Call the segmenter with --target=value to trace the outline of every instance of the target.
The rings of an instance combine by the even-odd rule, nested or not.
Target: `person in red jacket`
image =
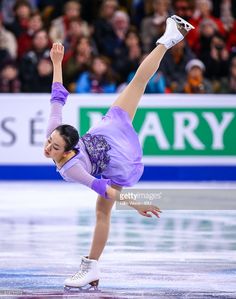
[[[39,30],[42,29],[43,25],[42,19],[40,13],[36,11],[31,14],[28,24],[28,29],[19,36],[17,40],[18,46],[18,59],[21,59],[32,47],[32,43],[34,34]]]

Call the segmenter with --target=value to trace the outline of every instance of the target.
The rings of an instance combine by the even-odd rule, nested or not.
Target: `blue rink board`
[[[146,166],[141,181],[236,181],[236,166]],[[42,165],[43,166],[35,165],[17,165],[19,166],[0,165],[0,180],[56,180],[60,179],[60,176],[56,170],[54,166]]]

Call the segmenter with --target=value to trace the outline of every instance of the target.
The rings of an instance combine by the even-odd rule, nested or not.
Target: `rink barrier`
[[[236,181],[236,166],[169,166],[146,166],[143,174],[140,181],[168,181],[177,182],[184,181],[188,182],[205,181],[216,181],[220,182],[229,181]],[[47,166],[39,165],[36,166],[32,165],[28,166],[20,165],[18,166],[0,166],[0,180],[62,180],[58,172],[55,171],[55,167],[51,166]]]
[[[145,170],[141,180],[164,181],[236,181],[236,175],[236,96],[228,95],[144,95],[134,121],[134,126],[138,134],[143,150],[143,161],[145,165]],[[60,178],[53,163],[43,155],[43,147],[45,140],[47,121],[49,114],[49,94],[0,94],[1,107],[0,112],[0,180],[56,180]],[[92,126],[101,119],[118,95],[73,95],[69,96],[68,102],[63,111],[64,123],[69,123],[78,128],[81,136]]]

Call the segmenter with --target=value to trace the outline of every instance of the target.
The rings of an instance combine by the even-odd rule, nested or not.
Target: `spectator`
[[[119,75],[119,83],[127,81],[128,76],[131,72],[136,71],[139,65],[142,55],[141,41],[139,36],[137,32],[134,28],[131,28],[127,33],[125,40],[125,46],[124,51],[122,55],[123,59],[117,59],[113,61],[112,65],[114,69]]]
[[[1,0],[0,5],[0,9],[2,13],[3,17],[3,23],[5,24],[9,24],[13,22],[14,22],[15,17],[14,12],[14,4],[15,6],[16,2],[19,2],[19,0]],[[38,4],[42,2],[42,0],[38,1],[39,0],[29,0],[26,2],[28,2],[33,10],[37,10],[37,5],[35,4]],[[51,1],[53,0],[48,0]]]
[[[6,25],[12,23],[14,20],[14,15],[13,8],[15,4],[16,0],[2,0],[0,3],[0,10],[2,14],[2,19],[4,24]]]
[[[231,93],[236,94],[236,56],[235,56],[231,59],[230,66],[230,71],[228,83],[229,84],[228,89],[229,90],[225,91]]]
[[[187,64],[190,60],[194,58],[194,55],[184,40],[175,45],[169,52],[167,52],[161,63],[160,67],[160,71],[162,71],[166,81],[166,86],[169,92],[176,92],[176,90],[181,82],[185,76],[186,72],[185,69]]]
[[[146,87],[145,93],[149,94],[160,93],[165,93],[166,87],[165,79],[162,72],[161,71],[157,71],[149,81]]]
[[[221,93],[225,93],[236,94],[236,57],[234,54],[230,60],[229,67],[229,73],[227,77],[222,79],[218,87],[217,92]]]
[[[116,11],[112,19],[112,25],[113,31],[115,35],[114,41],[119,44],[120,43],[124,42],[126,35],[129,29],[130,21],[129,16],[126,12],[122,11]]]
[[[21,61],[20,74],[20,75],[22,82],[22,91],[25,92],[32,92],[36,89],[33,87],[33,83],[34,77],[38,77],[38,65],[40,60],[49,58],[49,40],[47,32],[45,30],[41,29],[34,34],[32,42],[32,50],[31,50],[24,55]]]
[[[78,78],[81,74],[81,73],[89,70],[91,65],[93,54],[95,54],[96,53],[92,47],[92,43],[90,39],[86,37],[81,37],[83,38],[80,38],[75,48],[74,52],[72,52],[68,58],[65,58],[64,69],[64,76],[65,84],[72,93],[75,89],[75,83]]]
[[[221,9],[220,18],[224,26],[224,29],[227,31],[225,32],[230,32],[232,28],[232,26],[234,19],[232,13],[232,5],[231,0],[223,0],[220,6]]]
[[[143,46],[143,49],[145,53],[150,52],[152,48],[153,48],[158,37],[160,37],[163,32],[164,32],[166,19],[169,15],[169,11],[170,3],[168,0],[153,0],[153,9],[154,11],[152,16],[145,17],[142,21],[141,24],[141,38]]]
[[[144,0],[134,0],[136,1],[131,1],[131,17],[132,23],[139,31],[140,29],[140,25],[142,21],[145,16],[145,5]]]
[[[87,72],[83,72],[79,78],[76,83],[76,87],[75,92],[78,93],[114,93],[116,90],[115,80],[114,75],[110,66],[109,60],[106,57],[102,56],[98,56],[93,58],[92,64],[91,66],[91,70]]]
[[[206,79],[204,77],[205,66],[204,66],[203,62],[198,59],[192,59],[187,63],[186,68],[187,77],[186,80],[182,80],[182,84],[179,85],[177,91],[176,89],[177,92],[195,94],[200,94],[211,93],[212,91],[211,85],[209,81]]]
[[[123,59],[123,58],[122,54],[125,49],[125,38],[129,28],[129,18],[128,14],[122,11],[116,11],[111,21],[112,27],[112,34],[107,36],[102,39],[102,50],[103,48],[102,54],[109,57],[114,60],[119,59]]]
[[[199,23],[204,19],[210,19],[213,21],[214,21],[218,28],[218,31],[223,35],[225,35],[226,32],[225,31],[224,26],[222,22],[219,18],[214,17],[212,14],[213,5],[211,0],[197,0],[196,3],[196,8],[192,18],[190,20],[191,24],[197,29],[198,29]]]
[[[6,63],[12,59],[7,49],[3,48],[2,50],[0,46],[0,71],[1,69]]]
[[[82,22],[77,18],[73,19],[72,18],[69,22],[68,28],[68,32],[65,39],[63,43],[65,49],[65,53],[69,52],[76,47],[77,44],[80,38],[83,37],[83,33]]]
[[[66,1],[64,0],[34,0],[37,2],[37,6],[41,13],[43,21],[44,21],[44,27],[48,28],[49,27],[52,20],[61,16],[62,14],[63,7]]]
[[[88,25],[85,21],[81,20],[81,6],[79,2],[75,0],[70,0],[65,4],[64,9],[64,14],[54,20],[53,21],[50,30],[49,35],[51,39],[54,43],[59,41],[63,43],[63,42],[66,38],[68,31],[69,25],[69,21],[72,19],[78,18],[81,22],[82,29],[83,35],[88,36],[89,36],[89,30]]]
[[[228,48],[230,52],[236,52],[236,20],[233,20],[232,24],[231,25],[231,30],[229,32],[227,40],[227,48]]]
[[[206,67],[206,76],[208,79],[216,81],[215,83],[217,87],[218,86],[220,85],[220,80],[228,76],[229,62],[229,52],[228,52],[224,38],[219,34],[215,34],[211,39],[210,50],[209,52],[206,52],[201,55],[200,56]],[[217,92],[217,88],[213,91]]]
[[[8,52],[12,59],[15,59],[17,55],[17,43],[15,38],[13,34],[4,27],[2,23],[2,17],[0,14],[0,47],[1,49],[5,49]]]
[[[204,61],[204,58],[202,58],[210,52],[211,45],[211,41],[215,34],[217,34],[218,30],[217,26],[216,26],[215,22],[210,19],[205,19],[201,21],[199,25],[199,35],[193,47],[193,49],[199,58],[200,56]]]
[[[19,0],[18,2],[17,0],[13,8],[14,14],[15,17],[13,22],[9,24],[7,24],[6,28],[12,32],[15,36],[17,38],[24,32],[26,32],[28,27],[28,23],[30,18],[31,12],[32,12],[30,3],[26,0]]]
[[[36,32],[43,28],[43,24],[42,19],[40,13],[37,11],[32,13],[29,20],[28,27],[27,31],[21,34],[18,39],[18,58],[21,59],[23,55],[31,49],[32,45],[32,40],[35,33]]]
[[[227,10],[229,6],[232,14],[235,19],[236,17],[236,1],[232,0],[212,0],[213,6],[213,15],[219,18],[220,17],[224,23],[223,19],[222,18],[225,14],[225,10]]]
[[[173,9],[176,14],[181,17],[188,21],[192,18],[195,6],[194,3],[195,0],[173,0]]]
[[[7,63],[6,63],[4,67],[1,69],[0,76],[0,92],[3,93],[16,93],[21,91],[21,84],[18,75],[18,70],[14,62],[12,61]]]
[[[37,69],[35,75],[32,79],[31,84],[31,92],[35,92],[48,93],[51,91],[52,73],[53,74],[52,64],[49,58],[41,58],[38,63],[37,65]]]
[[[114,33],[113,32],[112,25],[111,25],[114,14],[118,7],[118,3],[117,0],[103,0],[100,10],[99,14],[99,18],[94,22],[94,38],[98,48],[99,52],[104,53],[106,52],[106,46],[104,40],[108,40],[112,37]]]
[[[82,8],[82,13],[81,15],[82,19],[83,19],[91,25],[98,16],[98,10],[99,12],[98,6],[101,4],[102,0],[97,1],[91,0],[79,0],[83,9]]]

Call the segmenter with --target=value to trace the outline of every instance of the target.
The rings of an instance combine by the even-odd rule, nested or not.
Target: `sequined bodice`
[[[81,137],[81,139],[84,144],[92,165],[92,170],[91,174],[94,175],[98,175],[102,173],[105,170],[109,163],[110,159],[108,152],[111,148],[111,147],[106,140],[103,135],[92,135],[88,133]]]

